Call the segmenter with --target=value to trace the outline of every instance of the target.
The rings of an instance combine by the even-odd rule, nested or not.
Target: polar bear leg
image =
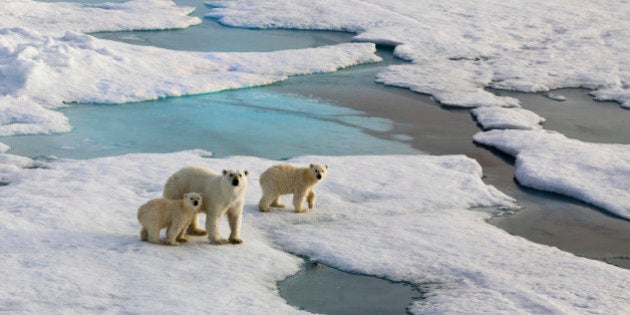
[[[242,220],[242,216],[240,212],[240,207],[238,206],[229,210],[227,214],[230,228],[231,229],[231,233],[229,238],[229,242],[233,244],[239,244],[244,243],[240,237],[240,232]]]
[[[293,203],[295,210],[295,212],[304,212],[307,210],[301,207],[304,201],[304,192],[302,191],[295,191],[293,197]]]
[[[273,201],[271,204],[271,207],[282,208],[286,207],[285,206],[285,205],[280,203],[280,196],[277,196]]]
[[[207,215],[206,222],[206,230],[208,234],[208,238],[210,243],[216,245],[227,244],[229,241],[220,237],[219,226],[220,220],[222,216],[220,212],[218,215]]]
[[[171,223],[171,224],[167,229],[166,233],[167,237],[166,243],[170,245],[180,245],[180,244],[177,240],[177,238],[180,233],[185,227],[186,222],[182,223],[176,221]]]
[[[313,190],[311,189],[308,193],[307,197],[308,207],[310,209],[312,209],[314,207],[315,199],[315,194]]]
[[[207,235],[207,232],[200,228],[199,225],[199,217],[200,213],[195,213],[195,214],[186,231],[187,234],[195,236],[203,236]]]
[[[259,210],[263,212],[266,212],[270,210],[270,206],[272,203],[276,198],[276,196],[269,194],[267,194],[263,192],[263,196],[259,202]]]
[[[140,235],[140,240],[143,241],[147,241],[148,239],[148,233],[147,229],[143,227],[141,230]]]
[[[156,244],[162,243],[160,241],[159,232],[160,234],[160,230],[159,228],[151,227],[152,228],[147,228],[148,242]]]

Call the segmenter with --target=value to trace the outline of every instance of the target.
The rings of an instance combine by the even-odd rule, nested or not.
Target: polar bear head
[[[183,197],[185,203],[190,206],[196,210],[199,208],[202,202],[202,197],[199,193],[193,192],[189,192],[191,193],[185,193]]]
[[[315,178],[318,180],[323,180],[326,175],[328,167],[329,166],[321,164],[315,163],[311,164],[310,165],[310,170]]]
[[[245,187],[247,184],[247,179],[248,171],[246,170],[240,171],[242,170],[225,170],[225,168],[222,172],[223,176],[223,180],[235,188],[241,187]]]

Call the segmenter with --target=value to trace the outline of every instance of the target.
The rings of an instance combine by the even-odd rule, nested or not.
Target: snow
[[[286,79],[290,76],[332,71],[358,64],[381,61],[380,57],[376,56],[374,43],[352,43],[323,47],[259,53],[211,53],[176,51],[145,46],[137,46],[100,39],[75,31],[118,30],[143,28],[152,29],[156,27],[142,24],[132,26],[116,22],[120,13],[122,21],[136,19],[171,27],[171,19],[191,11],[175,7],[170,1],[153,0],[91,6],[61,3],[43,3],[28,1],[12,1],[2,4],[8,11],[9,20],[1,19],[0,38],[0,135],[33,134],[47,134],[71,131],[67,117],[54,110],[75,102],[100,103],[119,103],[143,101],[172,96],[206,93],[268,84]],[[69,20],[60,20],[58,27],[45,31],[47,25],[39,25],[40,19],[47,19],[52,11],[65,13]],[[87,19],[82,24],[72,17]],[[33,11],[23,15],[23,11],[33,7]],[[84,25],[89,21],[95,21],[90,25]],[[59,29],[70,29],[63,33]],[[149,5],[149,10],[141,10]]]
[[[432,95],[436,99],[446,105],[467,107],[490,106],[516,106],[519,102],[515,98],[497,96],[483,89],[488,87],[529,92],[543,92],[564,87],[582,87],[592,89],[596,99],[617,101],[625,107],[630,107],[630,21],[630,5],[625,1],[616,0],[589,2],[575,0],[554,2],[540,0],[526,1],[519,0],[462,2],[454,0],[440,1],[324,0],[318,1],[296,0],[241,0],[227,1],[215,0],[207,3],[214,7],[208,15],[228,25],[246,27],[316,29],[347,31],[357,33],[356,40],[396,46],[394,53],[412,64],[391,66],[378,75],[377,81]]]
[[[177,7],[174,2],[167,0],[133,0],[121,3],[87,4],[57,2],[53,3],[38,2],[31,0],[3,0],[0,4],[0,29],[18,27],[31,29],[41,33],[50,35],[54,34],[61,35],[67,31],[82,32],[114,31],[127,30],[158,30],[184,28],[201,23],[201,19],[187,15],[196,9],[192,7]]]
[[[466,312],[473,308],[481,312],[538,313],[542,312],[615,313],[630,308],[627,271],[604,263],[581,258],[513,236],[485,222],[488,212],[466,210],[475,207],[515,207],[512,199],[482,182],[480,165],[465,156],[305,156],[286,161],[295,165],[319,162],[328,164],[330,172],[325,181],[316,187],[318,199],[314,209],[306,214],[297,214],[288,209],[262,213],[256,209],[261,193],[257,180],[264,169],[279,162],[252,157],[208,158],[208,152],[196,150],[165,154],[137,154],[86,160],[59,160],[47,162],[39,167],[13,170],[9,184],[0,190],[3,207],[0,217],[4,223],[0,229],[5,245],[0,249],[2,256],[0,306],[3,311],[47,312],[107,312],[126,313],[177,312],[183,309],[191,312],[234,313],[298,313],[277,294],[276,282],[296,272],[302,261],[285,250],[347,270],[410,282],[428,288],[427,300],[413,302],[413,312]],[[163,184],[169,175],[184,165],[199,165],[216,169],[246,169],[250,172],[243,223],[243,245],[211,246],[201,237],[177,247],[154,245],[139,241],[139,225],[136,218],[137,208],[147,200],[161,196]],[[228,233],[227,221],[223,220],[221,233]]]
[[[540,124],[546,120],[533,112],[522,108],[504,108],[479,107],[470,111],[477,121],[485,130],[494,129],[540,129],[543,127]]]
[[[587,202],[626,219],[630,219],[630,145],[590,143],[568,138],[561,134],[543,130],[494,130],[486,132],[479,133],[474,136],[475,142],[494,147],[516,158],[515,167],[515,176],[520,184],[541,190],[553,192],[572,197]]]

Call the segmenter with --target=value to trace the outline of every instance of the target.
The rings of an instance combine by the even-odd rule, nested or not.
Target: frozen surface
[[[14,0],[1,3],[0,36],[0,135],[31,134],[46,134],[70,131],[71,127],[66,117],[53,109],[75,102],[102,103],[118,103],[142,101],[171,96],[205,93],[267,84],[286,79],[290,76],[330,71],[362,63],[380,61],[373,44],[345,44],[325,47],[260,53],[209,53],[176,51],[145,46],[138,46],[98,39],[80,32],[104,30],[119,30],[185,27],[200,20],[185,15],[193,9],[177,7],[170,1],[153,0],[128,2],[120,4],[83,5],[66,3],[46,3]],[[172,22],[181,20],[177,25]]]
[[[192,7],[179,7],[173,2],[169,0],[132,0],[122,3],[86,4],[57,2],[53,3],[40,2],[29,0],[3,0],[0,4],[0,29],[18,27],[29,28],[45,34],[62,34],[67,31],[88,32],[130,30],[158,30],[180,28],[185,28],[202,22],[198,17],[187,16],[196,9]]]
[[[249,27],[341,30],[357,33],[356,40],[367,41],[396,46],[395,54],[413,64],[388,67],[378,75],[377,81],[409,88],[416,91],[433,95],[438,101],[448,105],[471,107],[492,105],[517,106],[519,102],[513,98],[496,96],[484,90],[485,87],[533,92],[540,92],[563,87],[583,87],[596,90],[592,93],[598,100],[614,100],[630,108],[630,25],[630,5],[625,1],[583,1],[573,0],[558,2],[538,0],[477,1],[467,2],[452,0],[445,1],[363,0],[338,1],[330,0],[315,1],[299,0],[245,0],[225,1],[217,0],[208,2],[214,7],[208,15],[228,25]]]
[[[515,175],[520,184],[545,191],[549,191],[569,196],[597,206],[626,219],[630,219],[630,145],[589,143],[567,138],[558,133],[541,130],[524,131],[520,130],[494,130],[476,134],[473,139],[479,143],[494,147],[516,158],[516,170]]]
[[[413,312],[467,313],[471,310],[494,313],[623,313],[630,308],[630,275],[627,271],[604,263],[581,258],[513,236],[485,222],[488,213],[465,209],[476,207],[514,207],[512,199],[481,181],[481,168],[475,161],[463,156],[369,156],[347,157],[308,156],[287,161],[301,166],[314,161],[329,164],[330,174],[316,189],[318,199],[314,209],[308,214],[296,214],[287,209],[263,214],[255,208],[261,193],[257,183],[260,172],[278,162],[253,157],[207,158],[208,154],[200,150],[166,154],[138,154],[88,160],[60,160],[48,162],[38,168],[16,169],[8,173],[8,184],[0,188],[1,220],[0,235],[3,239],[0,297],[2,311],[49,312],[108,312],[125,313],[178,312],[182,309],[195,313],[298,313],[277,294],[276,282],[297,271],[301,260],[283,251],[306,255],[338,268],[411,282],[429,288],[427,299],[413,305]],[[250,171],[242,233],[245,243],[238,246],[211,246],[201,237],[179,247],[158,246],[139,241],[136,208],[147,200],[160,196],[164,180],[178,168],[189,164],[206,166],[218,170],[226,168],[245,168]],[[229,233],[225,221],[221,232]]]
[[[479,107],[470,111],[477,121],[485,130],[494,129],[540,129],[542,128],[541,124],[546,120],[533,112],[522,108],[505,108],[501,107],[497,108],[489,107]]]

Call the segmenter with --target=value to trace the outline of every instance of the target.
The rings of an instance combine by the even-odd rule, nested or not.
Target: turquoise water
[[[248,155],[277,159],[310,154],[325,155],[396,153],[419,153],[404,142],[384,140],[371,134],[385,133],[391,128],[392,122],[385,119],[369,117],[360,112],[313,99],[287,94],[268,92],[264,89],[246,89],[204,95],[173,98],[156,101],[113,105],[95,104],[75,104],[61,111],[69,118],[74,130],[68,133],[52,135],[35,135],[7,137],[0,140],[12,147],[11,153],[35,157],[86,158],[141,152],[170,152],[198,148],[213,152],[215,156]]]
[[[12,147],[10,153],[32,157],[87,158],[142,152],[162,153],[199,148],[213,152],[215,156],[246,155],[280,159],[303,155],[398,154],[416,154],[421,152],[409,146],[408,138],[387,135],[393,124],[390,120],[371,117],[358,110],[348,109],[318,98],[262,88],[255,88],[126,104],[74,104],[59,111],[68,117],[73,129],[70,133],[51,135],[37,135],[2,137],[0,141]],[[321,46],[349,42],[352,34],[337,32],[238,29],[223,26],[209,19],[203,19],[202,24],[179,30],[93,33],[96,37],[141,45],[151,45],[168,49],[207,51],[266,51]],[[339,72],[343,79],[350,77],[363,77],[362,72],[382,68],[385,64],[354,66]],[[203,17],[208,11],[203,1],[174,1],[179,5],[197,6],[193,15]],[[392,57],[386,57],[389,63],[394,62]],[[89,1],[93,3],[106,1]]]

